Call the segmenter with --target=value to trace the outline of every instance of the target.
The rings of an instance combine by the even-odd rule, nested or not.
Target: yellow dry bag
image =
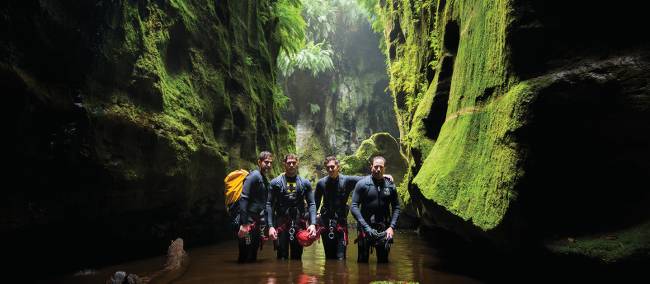
[[[243,184],[244,180],[249,173],[248,171],[241,169],[230,172],[224,179],[225,185],[225,202],[226,208],[230,208],[231,205],[239,200],[241,193],[243,189]]]

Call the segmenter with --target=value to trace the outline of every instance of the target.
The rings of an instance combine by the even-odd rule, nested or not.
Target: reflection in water
[[[309,283],[367,283],[373,281],[416,281],[422,283],[480,283],[476,280],[463,276],[451,274],[435,270],[439,260],[433,256],[434,252],[413,232],[400,231],[396,233],[396,240],[391,250],[388,263],[376,263],[376,254],[371,254],[370,263],[356,264],[357,248],[352,242],[356,237],[356,230],[350,230],[350,244],[348,248],[346,261],[326,260],[321,242],[317,242],[304,250],[302,261],[276,260],[273,247],[269,241],[258,256],[258,262],[249,264],[237,264],[237,245],[234,240],[207,247],[189,249],[190,263],[188,270],[173,283],[294,283],[302,284]],[[163,259],[157,258],[100,269],[95,275],[83,276],[70,276],[62,282],[67,283],[103,283],[114,271],[121,270],[137,273],[150,266],[152,271],[159,268]]]

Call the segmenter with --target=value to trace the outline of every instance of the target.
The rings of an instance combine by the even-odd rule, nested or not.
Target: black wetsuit
[[[298,176],[294,177],[288,177],[284,175],[280,175],[271,181],[266,206],[268,223],[269,227],[274,227],[278,231],[278,242],[277,259],[285,259],[289,257],[289,247],[291,252],[291,259],[301,259],[303,248],[298,242],[296,237],[299,229],[306,229],[301,224],[301,219],[308,217],[309,224],[315,224],[316,220],[316,207],[314,199],[314,192],[309,181]],[[308,204],[308,212],[305,212],[305,204]]]
[[[320,207],[320,223],[327,229],[321,235],[325,252],[326,259],[339,259],[341,260],[346,258],[346,241],[343,229],[347,232],[347,217],[348,211],[347,201],[357,182],[363,178],[359,176],[347,176],[338,174],[337,180],[327,176],[319,180],[316,187],[316,200],[318,208],[322,198],[322,207]]]
[[[241,197],[238,202],[239,206],[239,221],[240,225],[255,223],[254,229],[245,238],[239,238],[239,262],[251,262],[256,260],[257,256],[257,252],[261,243],[261,229],[265,224],[265,207],[268,193],[269,181],[257,170],[252,170],[244,181]]]
[[[400,207],[397,192],[394,183],[384,179],[378,180],[374,180],[370,175],[357,183],[352,195],[351,212],[357,221],[359,226],[360,234],[364,233],[367,235],[373,230],[377,232],[384,232],[389,226],[395,229],[400,212]],[[372,239],[366,236],[359,239],[358,247],[358,262],[368,262],[370,246],[375,246],[377,254],[377,258],[378,262],[388,262],[389,246],[382,244],[380,245],[370,241]]]

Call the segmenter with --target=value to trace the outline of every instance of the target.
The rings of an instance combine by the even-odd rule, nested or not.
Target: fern
[[[335,26],[331,21],[336,18],[336,12],[337,10],[335,6],[330,4],[331,0],[303,0],[303,16],[307,24],[308,38],[314,41],[320,42],[325,40],[330,34],[334,32]]]
[[[308,42],[302,50],[295,54],[288,54],[285,52],[281,52],[278,58],[278,66],[284,77],[289,77],[296,69],[303,70],[311,70],[314,77],[316,77],[319,73],[335,69],[332,59],[333,52],[330,46],[323,43],[314,44],[313,42]]]
[[[280,0],[273,6],[273,14],[277,17],[278,21],[274,35],[275,40],[280,43],[280,49],[288,54],[296,53],[304,47],[305,39],[305,32],[306,24],[301,14],[302,9],[301,0]]]

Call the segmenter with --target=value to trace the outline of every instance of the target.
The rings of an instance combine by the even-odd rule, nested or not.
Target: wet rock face
[[[175,1],[168,3],[148,1],[102,1],[71,4],[58,1],[16,1],[0,5],[2,36],[0,44],[0,86],[4,94],[7,143],[8,184],[17,184],[5,190],[6,206],[2,206],[0,232],[13,244],[7,253],[16,261],[16,268],[29,266],[45,274],[155,253],[171,239],[182,235],[188,245],[225,238],[226,220],[223,205],[223,179],[228,169],[252,167],[259,150],[280,152],[293,144],[293,131],[281,118],[273,97],[275,74],[272,68],[278,45],[267,32],[273,30],[273,21],[260,22],[270,14],[268,1],[231,1],[227,2]],[[66,253],[66,262],[58,257]],[[241,23],[258,23],[249,27]]]
[[[639,35],[648,23],[637,4],[612,6],[589,2],[529,1],[494,1],[486,5],[465,1],[427,1],[426,5],[389,0],[383,7],[390,63],[391,91],[395,97],[401,134],[409,161],[409,191],[414,205],[421,208],[422,223],[446,228],[470,239],[486,239],[506,247],[533,245],[542,239],[565,234],[592,234],[634,227],[647,228],[649,197],[644,178],[650,171],[647,161],[650,156],[649,120],[650,116],[650,78],[647,71],[650,52],[648,38],[641,36],[623,36],[622,30]]]
[[[371,30],[365,18],[346,20],[345,12],[341,11],[336,17],[335,31],[329,40],[334,51],[334,71],[324,72],[315,77],[310,72],[302,71],[296,72],[287,79],[286,92],[291,99],[291,109],[284,115],[291,123],[312,133],[310,137],[298,137],[298,150],[301,157],[301,173],[316,180],[325,175],[322,164],[326,155],[336,155],[340,158],[352,154],[360,147],[363,140],[368,139],[373,133],[388,132],[395,137],[399,136],[392,100],[386,89],[388,84],[385,69],[385,61],[377,45],[380,37]]]
[[[537,100],[531,105],[529,123],[515,135],[527,155],[522,168],[527,172],[520,182],[522,210],[541,231],[569,233],[603,231],[625,227],[647,220],[648,192],[639,188],[647,184],[646,177],[650,172],[650,168],[644,161],[650,158],[650,137],[641,133],[650,133],[650,126],[647,122],[650,117],[650,82],[647,51],[631,51],[602,60],[584,58],[584,64],[574,69],[564,69],[546,76],[550,80],[539,90]],[[547,210],[551,203],[554,210]]]

